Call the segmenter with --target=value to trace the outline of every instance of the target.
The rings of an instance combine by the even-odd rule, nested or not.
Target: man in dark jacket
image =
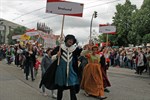
[[[54,61],[54,62],[50,68],[51,68],[51,70],[55,71],[54,76],[53,74],[53,83],[52,81],[48,83],[48,81],[45,82],[44,80],[42,82],[41,80],[41,84],[43,84],[50,89],[54,89],[58,89],[57,94],[57,100],[62,100],[63,92],[66,89],[70,89],[70,94],[71,100],[77,100],[76,93],[80,92],[79,91],[79,85],[78,68],[78,56],[80,55],[81,51],[81,49],[80,49],[74,45],[76,42],[76,40],[74,36],[72,35],[67,35],[65,38],[64,44],[61,44],[60,48],[59,46],[54,49],[51,54],[53,59],[55,58],[57,59],[58,57],[59,61],[58,65],[56,61]],[[43,77],[52,77],[50,74],[51,72],[49,68]],[[53,84],[56,87],[54,88],[52,87]],[[50,84],[47,86],[44,84]],[[43,79],[47,79],[49,78],[43,78]],[[53,68],[55,69],[52,69]]]

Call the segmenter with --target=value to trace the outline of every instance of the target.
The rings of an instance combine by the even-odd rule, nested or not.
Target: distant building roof
[[[4,24],[2,25],[8,25],[12,27],[12,28],[15,27],[13,28],[20,26],[23,26],[21,25],[20,25],[11,21],[6,20],[2,18],[0,18],[0,22]],[[24,25],[24,27],[25,27],[25,26]]]

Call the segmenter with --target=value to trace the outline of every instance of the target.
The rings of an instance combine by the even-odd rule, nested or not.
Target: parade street
[[[33,83],[29,77],[29,80],[25,80],[25,77],[23,72],[24,71],[12,64],[10,65],[5,64],[5,61],[1,61],[3,62],[0,62],[0,100],[56,100],[52,98],[51,95],[50,91],[47,90],[48,96],[43,96],[40,89],[39,88],[38,89],[41,76],[40,75],[40,69],[37,77]],[[108,93],[104,92],[107,97],[107,99],[105,100],[150,100],[150,76],[146,73],[145,73],[142,75],[140,75],[134,74],[134,70],[127,69],[121,68],[116,68],[110,67],[108,73],[109,78],[112,86],[109,88],[107,88],[111,91]],[[91,97],[86,97],[83,92],[82,89],[78,95],[77,93],[78,100],[98,100],[97,98]],[[63,100],[70,100],[69,91],[65,91],[64,93]]]

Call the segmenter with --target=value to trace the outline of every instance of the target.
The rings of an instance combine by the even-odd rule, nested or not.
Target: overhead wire
[[[27,13],[23,14],[18,17],[12,20],[15,20],[21,17],[29,14],[40,10],[45,8],[46,7],[42,7],[40,8]]]
[[[35,19],[35,20],[24,24],[24,25],[28,25],[34,23],[32,22],[36,22],[44,19],[48,19],[59,15],[52,15],[54,16],[48,16],[43,18],[37,19]],[[107,2],[105,3],[99,4],[92,6],[84,8],[87,9],[95,7],[102,5],[104,5],[116,2],[121,1],[119,0],[115,0],[113,1]],[[29,14],[33,12],[38,11],[47,7],[43,7],[38,9],[37,9],[33,11],[26,13],[25,14],[20,16],[17,18],[16,19],[20,18],[21,17]],[[103,0],[101,0],[101,1],[102,1]],[[95,2],[96,2],[96,1],[95,0]],[[42,14],[42,16],[43,16],[43,15]]]
[[[30,22],[24,24],[24,25],[28,25],[35,22],[45,19],[51,18],[59,15],[52,15],[54,16],[49,16],[42,18],[41,18],[38,20],[36,19]]]
[[[31,8],[31,4],[32,6],[34,2],[34,5],[36,1],[36,3],[42,1],[40,0],[31,0],[33,1],[29,0],[24,0],[26,1],[30,1],[30,3],[28,4],[22,2],[25,2],[23,1],[18,0],[14,0],[12,1],[8,1],[10,2],[19,1],[21,2],[17,2],[17,6],[16,7],[18,7],[18,6],[23,7],[25,5],[23,4],[27,5],[24,7],[28,8],[29,5]],[[22,14],[18,14],[20,13],[16,14],[19,16],[11,20],[15,20],[21,17],[29,14],[36,11],[37,10],[38,12],[38,9],[36,9],[36,10]],[[4,6],[6,5],[2,3],[3,2],[7,2],[7,1],[4,0],[0,0],[1,2],[0,4]],[[24,10],[23,11],[27,9],[19,9],[20,11]],[[10,5],[8,6],[12,6],[14,5]],[[39,10],[41,10],[40,7]],[[8,4],[7,3],[7,5],[8,5]],[[1,7],[2,7],[2,6],[1,5]],[[15,14],[15,13],[14,12],[14,14]]]
[[[85,8],[88,9],[94,7],[101,6],[99,5],[104,5],[116,2],[121,1],[119,0],[113,0],[115,1],[106,2],[108,3],[99,4],[92,6]]]
[[[47,7],[41,7],[41,8],[34,10],[30,12],[28,12],[17,17],[13,19],[13,21],[22,17],[29,14],[43,9]],[[103,0],[97,0],[99,1],[89,2],[88,4],[101,1]],[[89,6],[88,8],[90,8]],[[86,9],[86,8],[85,7],[85,9]]]

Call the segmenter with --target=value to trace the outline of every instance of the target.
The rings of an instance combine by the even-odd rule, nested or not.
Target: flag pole
[[[64,25],[65,15],[63,15],[62,24],[62,26],[60,38],[60,43],[59,52],[61,52],[61,47],[63,35],[63,31]],[[57,65],[59,65],[60,61],[60,57],[59,55]]]

